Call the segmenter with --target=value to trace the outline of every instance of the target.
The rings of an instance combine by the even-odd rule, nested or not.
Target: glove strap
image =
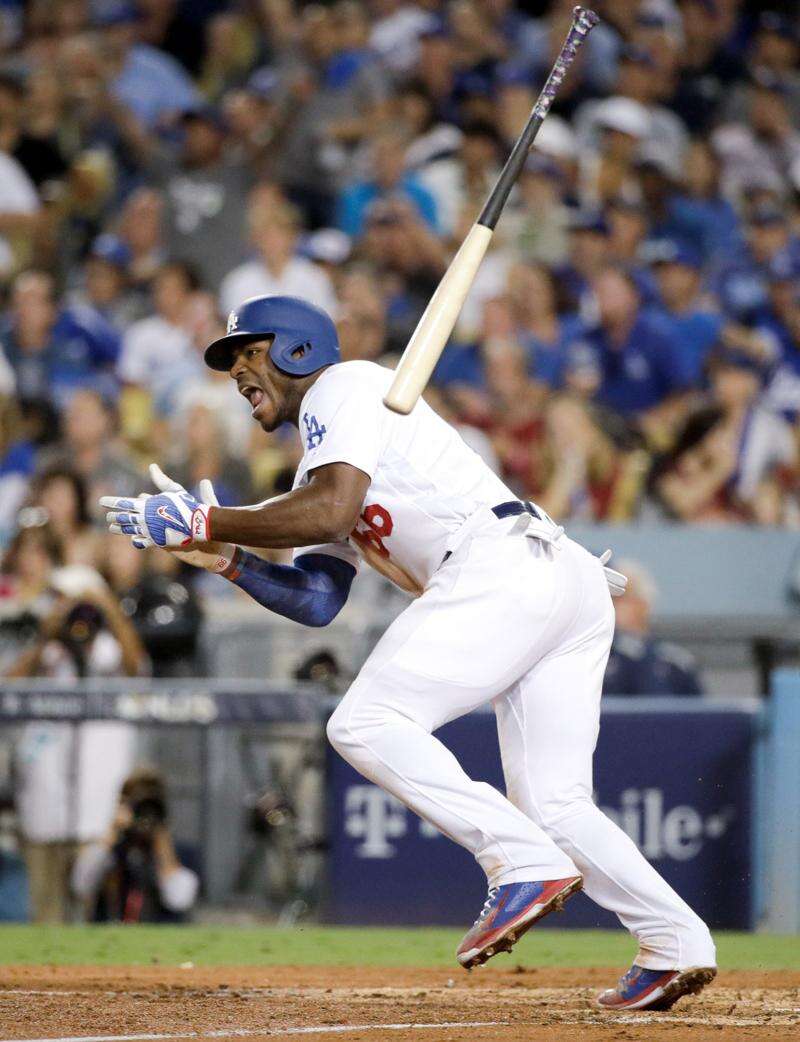
[[[212,541],[210,532],[209,515],[209,506],[204,504],[199,504],[193,511],[190,522],[191,536],[191,542],[206,543]]]

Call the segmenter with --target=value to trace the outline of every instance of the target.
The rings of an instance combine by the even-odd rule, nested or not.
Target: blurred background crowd
[[[139,554],[103,533],[97,497],[141,491],[152,458],[189,488],[208,475],[224,504],[246,503],[289,488],[300,447],[293,430],[263,435],[227,376],[204,368],[201,350],[222,329],[227,311],[249,295],[275,292],[308,296],[336,317],[345,357],[394,362],[519,133],[571,20],[571,2],[344,0],[326,5],[269,0],[1,0],[0,19],[0,615],[37,618],[39,642],[8,667],[14,676],[187,671],[200,612],[197,590],[166,555]],[[800,21],[795,6],[730,0],[601,0],[602,21],[583,48],[542,130],[434,379],[429,399],[519,495],[537,500],[559,521],[658,521],[800,527]],[[47,650],[45,636],[62,635],[67,652]],[[94,641],[101,617],[114,645]],[[231,596],[225,583],[201,590]]]
[[[145,490],[151,459],[188,487],[209,476],[223,505],[252,502],[289,488],[300,449],[294,430],[264,435],[228,377],[205,368],[201,354],[233,306],[255,293],[307,296],[335,316],[345,357],[394,363],[489,190],[526,119],[569,26],[573,0],[334,0],[0,0],[0,668],[7,677],[81,678],[204,675],[198,637],[204,597],[234,597],[229,584],[183,573],[168,554],[139,552],[104,531],[97,498]],[[560,521],[800,526],[800,13],[789,0],[596,0],[602,20],[581,51],[538,138],[429,390],[429,400],[520,496],[534,499]],[[162,828],[164,795],[156,779],[114,812],[114,795],[135,761],[126,724],[30,725],[18,748],[32,894],[40,918],[56,876],[83,896],[97,886],[122,835],[140,842],[139,803],[143,803],[164,880],[179,864]],[[654,583],[635,562],[625,562],[631,591],[618,605],[618,635],[606,683],[614,693],[698,694],[701,686],[685,654],[649,636]],[[47,795],[50,782],[65,791],[76,742],[101,774],[86,784],[107,796],[102,828],[41,819],[68,813]],[[299,677],[338,682],[337,655],[327,652],[300,665]],[[186,872],[165,905],[175,913],[190,907],[196,887]],[[76,841],[105,834],[108,838],[75,870]],[[45,868],[37,862],[36,843],[47,844]],[[56,836],[72,843],[55,858]],[[114,915],[129,914],[117,891]]]

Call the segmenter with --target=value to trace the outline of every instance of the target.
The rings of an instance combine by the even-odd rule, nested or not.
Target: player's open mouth
[[[254,414],[259,405],[263,402],[265,395],[263,390],[252,385],[246,385],[239,388],[241,394],[250,402]]]

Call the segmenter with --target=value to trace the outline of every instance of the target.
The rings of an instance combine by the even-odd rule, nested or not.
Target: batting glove
[[[100,505],[111,508],[107,515],[110,531],[131,536],[131,543],[139,550],[155,545],[169,550],[186,563],[215,572],[222,572],[230,565],[236,549],[234,545],[208,541],[208,508],[219,504],[211,480],[203,479],[199,484],[200,500],[190,494],[183,486],[171,479],[154,463],[149,468],[151,479],[163,494],[154,496],[143,494],[135,498],[103,497]],[[205,543],[205,549],[178,549],[198,541]]]
[[[612,555],[612,549],[607,549],[599,558],[600,562],[603,566],[606,580],[612,596],[622,596],[626,591],[628,579],[626,575],[606,566]]]

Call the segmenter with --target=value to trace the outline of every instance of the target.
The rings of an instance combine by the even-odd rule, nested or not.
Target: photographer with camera
[[[72,873],[72,891],[86,902],[88,919],[95,922],[107,921],[160,923],[184,921],[195,903],[199,886],[198,876],[193,870],[181,863],[167,823],[166,787],[162,776],[154,769],[142,768],[131,774],[122,786],[117,813],[105,839],[84,846],[76,861]]]
[[[15,749],[15,801],[30,893],[31,916],[35,922],[57,923],[69,918],[71,897],[69,883],[72,866],[82,844],[102,837],[111,821],[119,788],[134,762],[135,730],[129,723],[114,720],[81,722],[37,721],[23,726]],[[79,678],[139,676],[146,672],[147,658],[136,631],[123,612],[118,601],[97,572],[84,565],[61,566],[60,558],[49,552],[49,526],[43,524],[24,530],[28,555],[38,568],[27,568],[36,580],[26,601],[29,642],[3,674],[7,678],[44,677],[68,682]]]

